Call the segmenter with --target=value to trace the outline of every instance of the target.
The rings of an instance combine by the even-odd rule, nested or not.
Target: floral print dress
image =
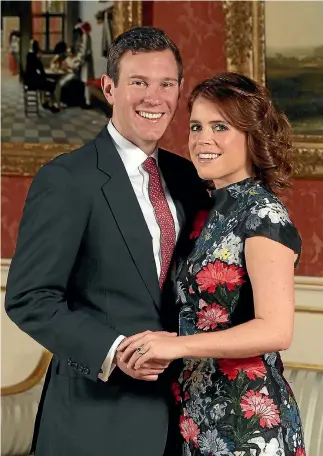
[[[304,442],[299,412],[293,393],[283,375],[283,367],[279,353],[269,353],[262,356],[239,359],[186,359],[178,381],[173,384],[173,391],[176,401],[181,409],[179,426],[182,437],[182,456],[305,456]],[[301,241],[297,231],[291,222],[287,210],[275,196],[252,178],[212,192],[215,203],[210,212],[200,213],[191,236],[192,246],[189,256],[177,263],[177,281],[180,335],[189,335],[223,330],[248,321],[254,318],[253,294],[245,263],[244,246],[246,238],[259,235],[272,239],[287,246],[300,256]]]

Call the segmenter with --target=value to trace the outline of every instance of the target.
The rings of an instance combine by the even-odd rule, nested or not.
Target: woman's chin
[[[217,177],[217,176],[214,175],[214,172],[213,174],[209,172],[205,172],[204,170],[197,170],[199,176],[202,180],[211,181]]]

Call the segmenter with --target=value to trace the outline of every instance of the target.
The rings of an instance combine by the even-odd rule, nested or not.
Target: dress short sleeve
[[[298,263],[301,251],[302,241],[298,231],[291,221],[286,207],[278,200],[271,200],[267,197],[262,200],[257,202],[251,207],[250,212],[246,220],[245,231],[245,238],[249,238],[255,236],[263,236],[285,245],[292,250],[298,255],[297,262]]]

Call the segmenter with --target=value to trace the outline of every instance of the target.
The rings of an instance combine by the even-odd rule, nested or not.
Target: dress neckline
[[[240,181],[235,182],[227,185],[227,186],[219,188],[219,189],[214,188],[211,192],[212,198],[216,200],[223,197],[228,193],[233,197],[237,197],[239,193],[244,191],[248,189],[257,182],[255,178],[253,177],[247,177]]]
[[[217,211],[222,214],[226,214],[232,207],[237,201],[240,197],[248,193],[248,191],[254,187],[259,181],[254,177],[248,177],[242,180],[232,183],[224,187],[217,189],[211,190],[211,196],[214,202],[213,208]]]

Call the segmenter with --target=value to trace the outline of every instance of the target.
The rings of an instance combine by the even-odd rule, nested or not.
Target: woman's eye
[[[228,127],[224,124],[218,124],[214,125],[213,129],[216,131],[224,131],[228,130]]]
[[[195,132],[200,131],[201,127],[200,125],[196,124],[191,124],[190,127],[190,131]]]

